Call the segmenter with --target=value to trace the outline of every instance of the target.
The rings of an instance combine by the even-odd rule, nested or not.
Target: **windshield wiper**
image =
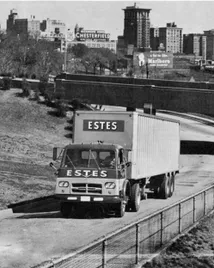
[[[72,161],[68,155],[66,155],[66,156],[71,164],[72,164],[73,168],[76,169],[76,168]]]
[[[98,169],[100,170],[101,169],[94,155],[91,150],[90,148],[89,153],[89,155],[88,168],[90,164],[91,154],[96,164]]]

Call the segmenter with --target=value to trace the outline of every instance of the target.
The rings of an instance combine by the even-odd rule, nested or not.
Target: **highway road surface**
[[[214,144],[214,129],[211,122],[206,124],[196,121],[163,114],[163,116],[180,119],[181,123],[181,140],[180,173],[176,177],[176,187],[175,192],[172,198],[164,200],[149,198],[146,200],[141,201],[141,207],[138,213],[127,212],[123,218],[114,218],[72,219],[66,219],[62,218],[59,212],[30,213],[24,214],[23,213],[13,214],[10,209],[0,214],[0,268],[29,268],[51,259],[59,258],[80,248],[99,238],[148,215],[177,201],[182,199],[207,187],[214,183],[214,152],[213,148]]]

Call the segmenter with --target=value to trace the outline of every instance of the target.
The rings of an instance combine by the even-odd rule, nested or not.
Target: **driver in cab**
[[[110,154],[102,161],[102,165],[106,167],[114,168],[116,163],[115,156],[115,155],[114,151],[110,151]]]

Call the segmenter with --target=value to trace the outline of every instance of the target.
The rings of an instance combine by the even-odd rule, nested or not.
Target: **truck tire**
[[[125,214],[126,209],[126,205],[124,201],[121,201],[117,210],[116,211],[115,215],[117,216],[115,217],[118,217],[122,218]]]
[[[70,214],[71,210],[71,205],[69,203],[63,202],[60,204],[60,211],[62,215],[64,218],[68,218]]]
[[[170,195],[170,187],[171,177],[166,175],[164,175],[163,181],[162,181],[160,189],[160,198],[165,199],[167,199]]]
[[[137,212],[139,210],[140,206],[141,196],[141,192],[140,188],[139,183],[136,183],[132,185],[131,188],[130,206],[132,211],[135,212]]]
[[[172,174],[170,178],[170,187],[169,196],[170,198],[173,194],[175,187],[175,176]]]

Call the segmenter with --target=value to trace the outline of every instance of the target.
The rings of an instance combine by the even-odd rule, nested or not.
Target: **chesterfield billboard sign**
[[[138,52],[134,53],[134,59],[133,57],[134,66],[139,68],[144,67],[148,64],[148,67],[159,68],[173,68],[173,54],[169,52],[162,52],[156,51],[158,52]]]
[[[105,31],[91,30],[81,30],[76,33],[76,39],[77,41],[94,40],[102,40],[109,41],[110,37],[110,34],[108,33],[103,32]]]

